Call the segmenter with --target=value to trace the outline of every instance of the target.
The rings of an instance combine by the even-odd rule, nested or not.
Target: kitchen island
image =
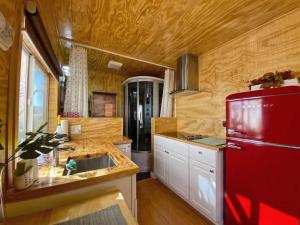
[[[61,202],[68,203],[77,200],[81,200],[85,198],[101,192],[101,190],[109,188],[117,188],[121,190],[129,207],[135,216],[136,208],[136,174],[139,170],[139,167],[121,152],[114,144],[122,143],[123,139],[127,144],[129,139],[121,137],[116,137],[108,140],[100,139],[92,139],[88,138],[65,143],[63,147],[75,149],[73,150],[62,150],[58,152],[59,166],[51,166],[49,162],[41,165],[39,169],[39,179],[34,185],[27,189],[22,191],[17,191],[13,189],[9,189],[6,194],[8,216],[15,216],[17,211],[29,213],[36,212],[40,209],[45,209],[59,206]],[[65,165],[68,159],[83,157],[96,157],[104,155],[110,156],[116,166],[106,168],[88,171],[67,176],[63,175]],[[44,205],[40,203],[42,198],[46,201],[51,199],[51,205]],[[28,210],[28,204],[31,204],[31,208]],[[34,204],[35,200],[38,205]]]

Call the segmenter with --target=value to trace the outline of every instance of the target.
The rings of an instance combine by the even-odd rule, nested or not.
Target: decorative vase
[[[37,157],[36,159],[32,159],[32,162],[31,162],[33,170],[33,180],[36,181],[39,179],[39,170]]]

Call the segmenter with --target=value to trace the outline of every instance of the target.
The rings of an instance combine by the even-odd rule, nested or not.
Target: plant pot
[[[33,170],[33,180],[36,181],[39,179],[39,170],[37,157],[36,159],[32,159],[32,162],[31,162]]]
[[[14,176],[13,178],[14,188],[17,190],[22,190],[27,188],[31,186],[34,182],[34,167],[31,167],[26,173],[20,176]]]

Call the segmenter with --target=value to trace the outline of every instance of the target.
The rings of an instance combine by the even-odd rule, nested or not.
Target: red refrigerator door
[[[281,88],[257,91],[241,93],[232,95],[227,98],[226,103],[227,138],[228,137],[240,138],[286,145],[296,146],[300,146],[300,138],[299,134],[300,130],[300,87],[284,87]]]
[[[225,225],[300,225],[300,150],[274,147],[262,146],[234,141],[229,141],[228,144],[234,146],[226,148],[226,181],[225,185],[226,189],[226,212]]]

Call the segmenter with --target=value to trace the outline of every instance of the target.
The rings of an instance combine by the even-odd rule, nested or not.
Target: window
[[[30,131],[34,131],[38,129],[41,125],[48,121],[48,102],[49,80],[49,76],[45,71],[43,67],[36,57],[32,54],[28,48],[24,46],[22,50],[21,69],[20,79],[19,98],[19,142],[22,142],[26,137],[26,132]]]

